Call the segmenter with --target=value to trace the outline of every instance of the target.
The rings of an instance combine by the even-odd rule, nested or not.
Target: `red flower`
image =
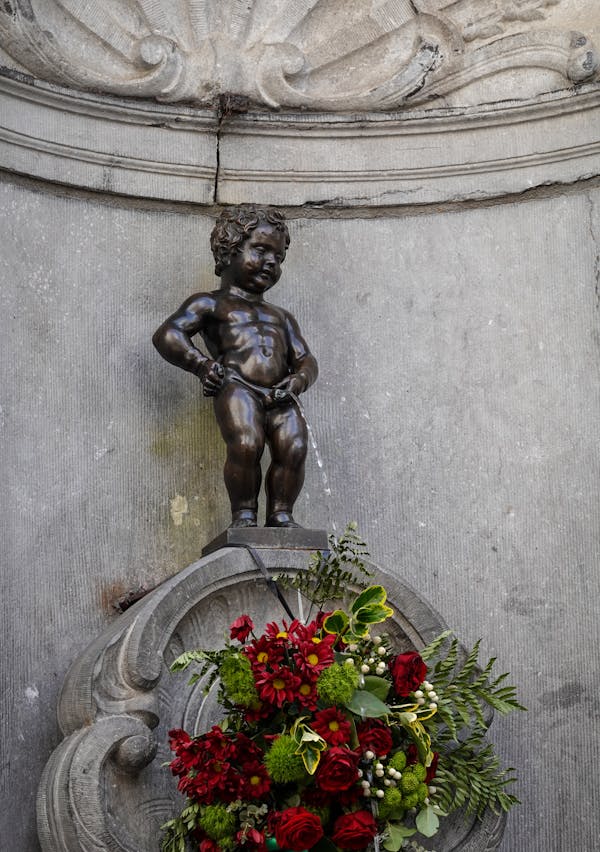
[[[314,720],[311,726],[329,745],[338,746],[349,743],[351,732],[351,727],[350,723],[344,714],[336,708],[332,707],[318,712],[315,715]]]
[[[297,852],[311,848],[324,836],[323,828],[319,817],[302,807],[294,807],[286,810],[279,814],[275,826],[275,838],[280,848]]]
[[[281,708],[286,702],[290,703],[294,701],[296,693],[301,681],[291,670],[285,667],[280,667],[271,672],[265,671],[257,677],[256,684],[259,694],[261,700]]]
[[[425,663],[417,652],[410,652],[398,655],[389,663],[389,668],[392,678],[395,690],[398,696],[405,697],[414,691],[418,689],[425,679],[427,672],[427,667]]]
[[[260,638],[245,646],[242,651],[249,659],[254,672],[260,671],[266,667],[276,665],[284,659],[285,653],[284,646],[281,641],[269,639],[262,635]]]
[[[391,732],[387,726],[382,722],[378,720],[368,720],[357,725],[357,733],[360,745],[363,751],[370,750],[374,752],[377,757],[383,757],[389,753],[393,745]]]
[[[425,783],[428,784],[434,779],[436,774],[439,761],[439,753],[435,752],[433,756],[432,762],[427,769],[427,774],[425,779]]]
[[[221,852],[217,842],[209,838],[206,838],[200,841],[199,848],[200,852]]]
[[[245,849],[252,850],[252,852],[266,852],[266,846],[264,834],[255,828],[248,828],[237,832],[236,839],[239,845]]]
[[[359,755],[347,748],[335,746],[325,751],[320,762],[316,777],[316,784],[321,790],[332,793],[347,789],[358,780],[358,769]]]
[[[251,799],[261,798],[269,792],[271,782],[265,767],[262,763],[258,762],[243,764],[242,771],[245,781],[244,795]]]
[[[334,844],[344,850],[360,850],[366,848],[377,832],[377,824],[372,814],[365,810],[360,810],[342,815],[335,821],[332,838]]]
[[[304,641],[299,644],[298,649],[294,656],[294,661],[298,669],[302,673],[319,673],[324,669],[331,665],[334,659],[332,645],[335,641],[336,637],[331,635],[320,641],[316,636],[310,641]]]
[[[233,640],[237,640],[243,643],[252,631],[254,627],[252,620],[248,615],[241,615],[230,625],[230,638]]]
[[[285,641],[293,638],[301,623],[295,618],[288,627],[286,620],[282,621],[282,625],[281,629],[275,622],[267,623],[265,631],[265,635],[271,639],[281,640]]]
[[[306,676],[302,676],[296,694],[296,701],[301,707],[312,711],[316,710],[318,697],[316,686],[316,677],[312,678]]]

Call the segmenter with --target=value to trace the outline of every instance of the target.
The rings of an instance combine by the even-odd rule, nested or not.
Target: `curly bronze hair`
[[[236,253],[241,245],[259,225],[269,224],[285,235],[285,246],[287,251],[290,241],[290,237],[283,213],[275,208],[267,207],[239,206],[225,209],[220,215],[212,231],[210,241],[211,248],[215,261],[215,273],[218,277],[229,264],[231,256]]]

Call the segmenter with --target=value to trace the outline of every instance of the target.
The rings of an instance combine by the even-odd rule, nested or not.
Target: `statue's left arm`
[[[302,393],[316,381],[318,374],[318,365],[301,333],[295,318],[290,314],[286,312],[286,327],[289,349],[289,359],[291,374],[276,386],[297,394]]]

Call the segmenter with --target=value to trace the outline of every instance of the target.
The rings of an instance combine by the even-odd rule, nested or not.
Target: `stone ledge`
[[[219,124],[214,111],[80,93],[37,81],[32,83],[0,75],[0,164],[6,170],[79,188],[140,198],[201,204],[255,202],[333,210],[414,205],[494,198],[549,184],[568,183],[600,175],[600,144],[596,130],[600,120],[600,84],[591,84],[528,102],[513,102],[469,108],[354,115],[256,112],[229,118]]]

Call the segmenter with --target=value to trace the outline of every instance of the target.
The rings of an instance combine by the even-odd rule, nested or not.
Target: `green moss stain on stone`
[[[204,464],[211,458],[217,458],[220,465],[224,456],[224,445],[210,404],[201,402],[190,410],[183,412],[173,417],[164,430],[160,431],[155,437],[151,447],[152,453],[162,459],[174,459],[178,457],[186,457],[190,462]]]
[[[170,562],[179,570],[198,559],[203,547],[229,523],[229,503],[223,480],[222,472],[225,455],[225,446],[213,414],[212,404],[200,401],[187,409],[165,419],[166,424],[163,430],[157,432],[150,446],[151,451],[165,470],[168,492],[161,497],[164,536],[170,553]]]

